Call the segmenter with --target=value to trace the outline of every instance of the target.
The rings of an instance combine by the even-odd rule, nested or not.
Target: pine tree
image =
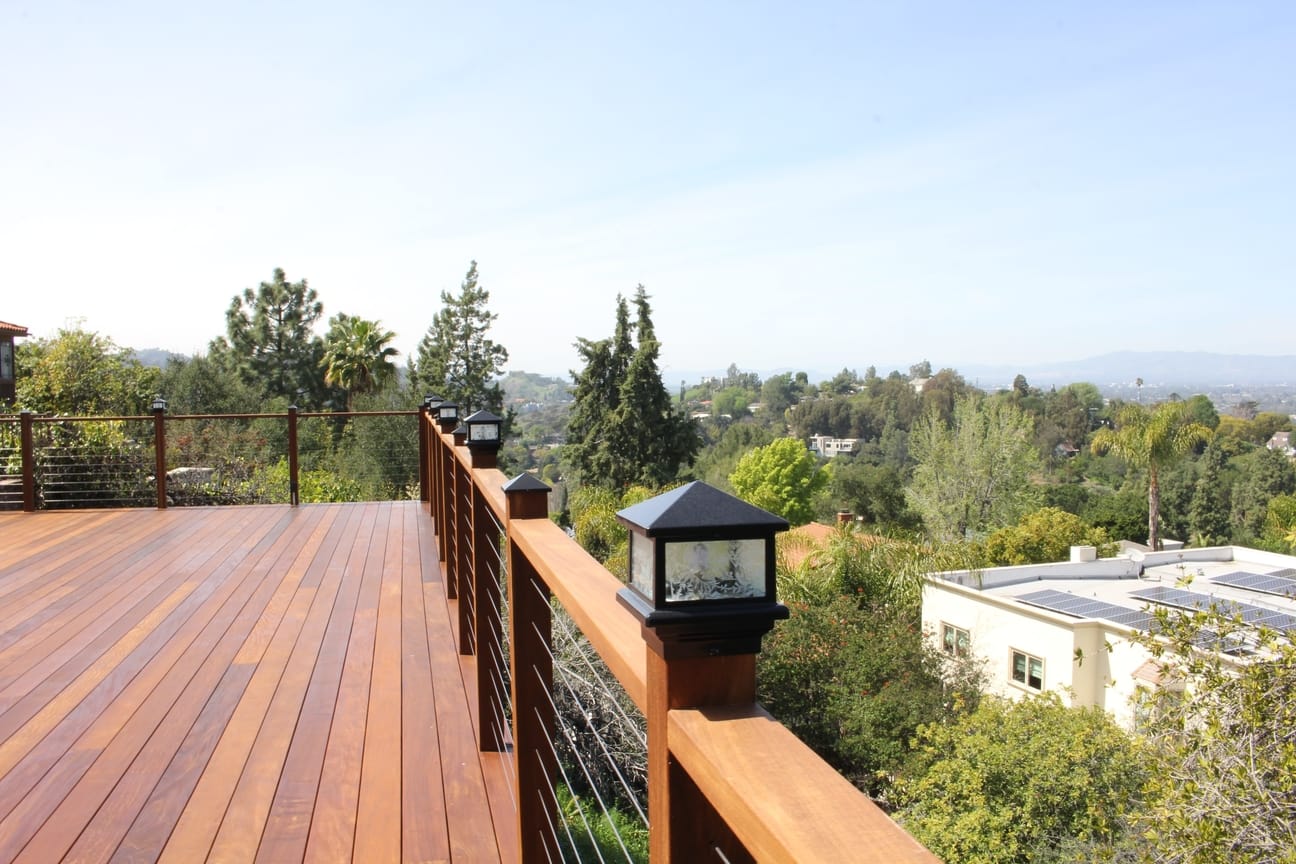
[[[461,415],[483,408],[498,414],[503,412],[503,391],[497,380],[508,360],[507,348],[486,337],[488,330],[498,315],[488,310],[489,292],[478,284],[477,262],[473,260],[465,276],[458,297],[446,291],[441,292],[442,307],[420,343],[411,378],[416,393],[434,392],[459,406]]]
[[[651,309],[645,289],[639,285],[634,299],[637,317],[632,329],[626,299],[618,294],[616,328],[612,339],[596,341],[580,339],[575,346],[585,362],[584,370],[572,373],[575,384],[575,401],[568,428],[567,458],[583,482],[621,489],[638,482],[657,487],[676,477],[681,467],[691,464],[701,443],[692,421],[675,411],[657,364],[660,348],[651,319]]]
[[[211,348],[212,358],[233,369],[245,382],[258,389],[267,397],[281,397],[291,402],[300,402],[303,395],[317,405],[328,397],[322,369],[323,342],[312,330],[323,311],[323,305],[305,280],[289,284],[282,268],[276,268],[271,282],[262,282],[257,290],[249,288],[234,297],[226,314],[227,336],[213,341]]]

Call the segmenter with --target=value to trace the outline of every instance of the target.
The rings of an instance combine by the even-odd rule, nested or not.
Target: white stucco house
[[[850,438],[837,438],[825,435],[811,435],[808,440],[808,449],[815,453],[822,458],[830,459],[837,455],[854,453],[858,446],[858,439]]]
[[[1159,686],[1157,670],[1146,649],[1132,642],[1133,633],[1148,628],[1155,606],[1200,610],[1218,604],[1271,627],[1296,633],[1296,558],[1237,546],[1155,552],[1132,551],[1119,558],[1094,559],[1092,547],[1075,547],[1070,562],[929,574],[924,590],[922,615],[924,630],[947,652],[980,660],[987,678],[987,691],[1012,698],[1053,690],[1071,704],[1102,707],[1127,726],[1136,722],[1133,697],[1140,688]]]

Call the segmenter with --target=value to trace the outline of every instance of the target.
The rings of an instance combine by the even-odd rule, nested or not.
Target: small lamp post
[[[459,419],[458,414],[458,405],[455,403],[442,401],[436,408],[436,417],[442,433],[452,431],[458,423]]]
[[[463,420],[466,431],[466,444],[469,450],[472,468],[497,468],[496,456],[502,444],[502,418],[486,410],[479,410]]]
[[[761,637],[771,629],[775,620],[788,618],[788,609],[776,600],[774,536],[790,526],[784,519],[699,481],[621,510],[616,518],[630,530],[629,583],[618,594],[618,600],[639,618],[647,643],[665,659],[759,653]]]
[[[155,468],[156,505],[158,509],[165,509],[167,496],[166,453],[165,427],[164,416],[169,403],[158,393],[153,399],[151,404],[154,420]]]
[[[440,396],[432,394],[427,394],[424,399],[424,405],[431,414],[436,415],[439,407],[445,400]]]

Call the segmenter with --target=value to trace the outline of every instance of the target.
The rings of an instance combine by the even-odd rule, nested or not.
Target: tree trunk
[[[1159,501],[1160,497],[1158,476],[1155,465],[1149,464],[1149,504],[1148,527],[1148,545],[1152,551],[1161,551],[1161,540],[1159,532]]]

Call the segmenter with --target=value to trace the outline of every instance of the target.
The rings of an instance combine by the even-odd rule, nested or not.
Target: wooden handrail
[[[641,712],[647,709],[646,649],[639,623],[616,599],[616,594],[624,585],[554,523],[545,520],[509,523],[510,535],[608,666]]]
[[[756,860],[775,862],[835,861],[921,862],[938,864],[939,859],[919,844],[877,806],[758,705],[673,710],[669,712],[668,737],[670,751]]]

